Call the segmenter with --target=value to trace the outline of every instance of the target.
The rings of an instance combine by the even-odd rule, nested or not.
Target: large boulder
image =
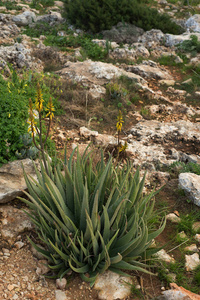
[[[200,206],[200,176],[192,173],[181,173],[179,176],[179,184],[182,189],[186,192],[190,200],[194,202],[197,206]]]
[[[77,82],[81,82],[85,86],[89,87],[90,94],[95,96],[94,98],[102,96],[106,91],[103,86],[108,83],[110,80],[118,78],[122,76],[126,76],[127,77],[134,82],[145,85],[146,81],[140,76],[124,70],[116,66],[109,63],[98,62],[94,62],[90,60],[86,60],[82,62],[67,62],[62,70],[56,72],[61,76],[65,78],[69,78]]]
[[[129,66],[127,69],[128,71],[137,74],[146,79],[150,79],[165,80],[172,80],[173,78],[165,68],[163,67],[158,66],[158,64],[154,62],[149,60],[150,61],[145,61],[140,64],[134,66]]]
[[[25,172],[30,175],[34,178],[36,179],[36,177],[34,167],[31,159],[24,159],[24,160],[20,160],[14,161],[4,165],[0,168],[0,203],[6,203],[14,199],[18,196],[19,196],[23,195],[23,191],[27,188],[24,177],[23,172],[23,166],[25,171]]]
[[[62,23],[64,20],[59,12],[51,11],[50,10],[49,14],[39,16],[36,18],[36,22],[39,23],[43,22],[48,23],[53,25],[55,23]]]
[[[145,31],[141,28],[137,27],[134,25],[120,22],[115,26],[112,27],[112,29],[103,31],[102,34],[104,39],[108,39],[109,40],[114,41],[117,43],[126,43],[131,44],[138,41],[138,37],[142,35],[144,32]]]
[[[13,16],[12,21],[18,25],[21,26],[25,26],[30,24],[34,22],[36,22],[36,16],[34,12],[30,11],[29,12],[28,10],[23,13],[15,16]]]
[[[200,32],[200,14],[196,14],[192,16],[186,21],[185,25],[187,29],[188,28],[190,31],[195,32]]]
[[[14,44],[15,45],[3,47],[5,46],[0,46],[0,66],[4,66],[8,63],[12,64],[15,67],[22,68],[26,67],[27,68],[37,69],[39,68],[38,64],[41,63],[39,60],[31,56],[31,50],[20,43],[16,43]]]

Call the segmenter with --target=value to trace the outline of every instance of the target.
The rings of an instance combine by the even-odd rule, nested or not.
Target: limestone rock
[[[200,206],[200,176],[192,173],[181,173],[179,176],[179,184],[182,189],[187,193],[189,198],[198,206]]]
[[[167,290],[161,293],[163,294],[163,295],[156,298],[156,300],[200,300],[200,296],[191,292],[187,290],[182,287],[180,287],[176,284],[174,283],[170,283],[171,290]]]
[[[192,227],[192,229],[196,232],[200,231],[200,222],[195,222]]]
[[[196,234],[194,237],[195,240],[199,243],[200,243],[200,234]]]
[[[55,300],[67,300],[67,298],[65,292],[64,292],[60,290],[56,290],[55,293]]]
[[[144,61],[143,63],[135,66],[130,66],[126,69],[130,72],[137,74],[146,79],[150,79],[165,80],[173,80],[173,78],[168,72],[168,71],[163,68],[160,67],[155,63],[151,61]]]
[[[187,20],[185,24],[186,28],[188,28],[190,31],[195,32],[200,32],[200,14],[196,14],[194,15]]]
[[[59,277],[57,280],[56,278],[56,287],[61,290],[64,290],[65,289],[67,284],[67,280],[64,278],[60,279]]]
[[[172,258],[169,254],[168,255],[164,249],[162,249],[153,255],[156,259],[169,263],[175,263],[175,261],[173,257]]]
[[[23,174],[22,163],[23,165],[26,173],[30,175],[34,178],[36,179],[36,177],[33,164],[31,160],[30,159],[26,159],[24,160],[20,160],[14,161],[4,165],[0,168],[0,203],[6,203],[14,199],[18,196],[24,195],[23,194],[23,190],[27,189]]]
[[[38,266],[36,270],[36,274],[39,275],[43,275],[49,272],[50,270],[50,268],[48,266],[48,261],[44,259],[38,261]]]
[[[52,24],[52,25],[56,23],[62,23],[64,20],[59,12],[51,11],[50,10],[49,14],[38,16],[36,19],[36,23],[38,23],[43,22]]]
[[[98,276],[98,277],[95,283],[94,288],[99,291],[98,295],[99,299],[110,300],[119,299],[123,299],[127,297],[131,294],[131,289],[132,279],[129,277],[124,277],[110,271],[106,271],[106,272]],[[126,282],[129,283],[129,284],[126,284]]]
[[[180,217],[179,217],[174,213],[171,213],[167,215],[166,218],[168,220],[172,222],[173,223],[178,223],[182,220],[180,220]]]
[[[166,39],[165,44],[167,47],[171,47],[175,45],[177,45],[181,43],[186,40],[190,40],[190,38],[192,34],[185,33],[185,34],[180,35],[166,34],[165,37]],[[193,33],[194,36],[195,34],[200,42],[200,33]]]
[[[198,267],[200,265],[199,254],[195,253],[191,255],[185,255],[185,256],[186,264],[185,262],[186,271],[192,271]]]
[[[141,36],[139,37],[138,42],[143,43],[144,46],[148,48],[150,48],[154,45],[163,44],[165,40],[165,35],[161,30],[153,29],[151,30],[146,32]]]
[[[102,31],[103,38],[109,40],[114,41],[119,44],[122,43],[126,43],[131,44],[138,41],[138,37],[142,35],[144,32],[144,30],[140,28],[135,26],[136,25],[126,23],[124,24],[121,22],[114,26],[113,26],[111,30],[108,30]]]
[[[88,138],[92,136],[98,136],[98,132],[96,131],[89,130],[89,129],[85,127],[81,127],[79,130],[81,136],[85,136],[83,137]]]
[[[26,67],[27,68],[38,68],[38,65],[39,61],[33,57],[31,57],[31,50],[26,47],[22,44],[17,43],[11,46],[0,46],[0,57],[1,65],[3,61],[5,66],[7,62],[8,63],[13,64],[13,66],[20,68]]]
[[[30,11],[25,11],[24,13],[14,16],[13,15],[12,21],[18,25],[21,26],[25,26],[30,24],[36,21],[36,16],[34,12]]]
[[[98,88],[99,97],[101,93],[105,93],[105,88],[102,90],[102,86],[106,84],[113,78],[118,78],[123,75],[127,77],[134,82],[143,84],[145,86],[146,82],[143,78],[138,75],[126,71],[120,68],[109,63],[98,62],[94,62],[90,60],[87,60],[83,62],[67,62],[62,70],[56,72],[63,77],[72,79],[77,82],[81,82],[85,86],[90,87],[90,93],[94,94],[94,86],[97,91]]]
[[[0,207],[0,214],[2,214],[2,217],[0,226],[0,230],[2,239],[10,245],[13,245],[17,238],[19,234],[20,234],[26,231],[31,231],[29,230],[33,229],[33,225],[30,220],[30,218],[26,215],[24,211],[17,209],[12,206],[7,205],[3,205],[5,206]]]
[[[184,248],[184,251],[195,252],[199,252],[198,248],[197,248],[196,244],[193,244]]]

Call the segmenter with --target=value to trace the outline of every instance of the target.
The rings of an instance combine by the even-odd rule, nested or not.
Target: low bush
[[[102,152],[101,159],[98,163],[94,163],[91,153],[86,153],[81,157],[77,151],[76,161],[74,155],[75,149],[67,161],[66,157],[63,165],[58,164],[53,171],[48,161],[48,176],[41,162],[41,172],[37,171],[38,182],[25,175],[26,181],[29,193],[25,193],[30,200],[22,199],[32,211],[28,214],[36,226],[39,238],[45,246],[45,250],[39,247],[31,241],[35,248],[47,259],[52,273],[47,275],[54,277],[62,277],[71,270],[80,274],[82,279],[93,284],[97,275],[108,269],[120,273],[124,270],[135,270],[147,272],[145,263],[140,261],[141,257],[152,243],[152,239],[163,231],[165,222],[155,232],[150,224],[153,213],[154,202],[152,198],[155,193],[143,197],[143,189],[145,178],[140,181],[139,169],[134,176],[131,164],[127,163],[124,167],[114,165],[111,157],[106,164]]]
[[[190,39],[188,40],[183,41],[182,43],[177,46],[178,49],[184,52],[188,52],[191,53],[192,56],[196,56],[197,53],[200,53],[200,41],[198,41],[198,37],[195,35],[191,35]]]
[[[157,10],[150,8],[143,3],[139,0],[102,0],[66,0],[65,8],[66,12],[66,16],[68,20],[78,28],[96,33],[105,30],[110,29],[114,25],[120,22],[125,22],[133,24],[146,30],[155,29],[159,29],[166,33],[178,34],[182,31],[180,27],[175,23],[171,20],[169,16],[165,14],[159,14]]]
[[[29,98],[32,98],[33,102],[35,101],[36,91],[36,84],[38,80],[41,80],[41,76],[37,78],[37,75],[33,78],[31,74],[25,73],[20,77],[15,70],[11,68],[11,74],[9,80],[5,80],[1,74],[0,77],[0,91],[1,89],[0,98],[0,146],[0,165],[16,159],[23,157],[24,149],[24,143],[22,137],[27,133],[28,127],[28,108]],[[48,103],[50,96],[50,89],[43,81],[42,87],[44,102],[44,106],[46,107]],[[59,105],[57,100],[53,98],[55,108],[59,111]]]

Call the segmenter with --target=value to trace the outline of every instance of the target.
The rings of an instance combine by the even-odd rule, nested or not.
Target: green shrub
[[[176,23],[172,22],[169,16],[165,14],[159,14],[156,9],[152,9],[147,6],[138,0],[102,0],[66,0],[66,16],[68,20],[78,28],[85,30],[89,30],[94,33],[99,32],[103,30],[110,29],[114,25],[121,21],[133,24],[146,30],[154,29],[156,28],[161,30],[165,33],[170,33],[177,34],[181,32],[181,28]]]
[[[200,175],[200,166],[199,164],[190,162],[186,164],[187,163],[181,162],[176,162],[172,163],[169,167],[169,169],[172,173],[173,172],[177,174],[184,173],[188,172],[198,174],[196,175]]]
[[[22,199],[31,209],[30,217],[35,224],[38,231],[38,235],[42,242],[46,246],[45,250],[37,246],[31,241],[35,248],[47,258],[54,277],[63,277],[70,269],[80,274],[83,279],[93,284],[97,275],[108,269],[121,273],[121,269],[146,271],[146,264],[139,261],[140,257],[151,244],[153,239],[164,230],[165,223],[156,231],[149,225],[153,214],[154,201],[150,200],[155,193],[143,197],[144,177],[141,182],[138,169],[133,177],[133,169],[129,163],[123,167],[114,165],[111,157],[106,165],[102,154],[100,163],[94,163],[91,153],[80,156],[77,151],[77,159],[74,158],[75,149],[67,161],[66,158],[61,170],[59,163],[53,171],[48,161],[48,177],[41,162],[41,173],[37,171],[38,183],[25,174],[25,179],[30,193],[26,193],[30,200]]]
[[[188,52],[192,54],[192,56],[194,56],[198,53],[200,53],[200,41],[198,41],[198,37],[195,35],[191,35],[189,40],[186,40],[182,42],[182,43],[177,46],[178,49],[184,52]]]
[[[38,80],[41,80],[41,77],[32,78],[31,74],[23,73],[22,79],[11,67],[11,75],[7,81],[0,75],[0,142],[0,165],[9,161],[14,160],[18,158],[22,158],[24,153],[23,148],[25,151],[23,140],[19,138],[27,133],[28,127],[27,121],[28,119],[28,102],[30,97],[35,102],[36,88],[36,84]],[[42,89],[44,101],[44,106],[46,106],[49,100],[50,94],[50,88],[43,83],[42,84]],[[52,99],[54,103],[55,109],[59,111],[59,106],[58,101],[53,97]],[[35,150],[32,148],[31,154]]]

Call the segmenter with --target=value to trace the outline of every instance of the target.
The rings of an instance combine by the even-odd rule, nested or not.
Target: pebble
[[[200,243],[200,234],[196,234],[194,237],[195,240]]]
[[[14,244],[15,248],[20,249],[25,245],[23,242],[19,241]]]
[[[60,279],[56,279],[56,286],[58,289],[63,290],[65,289],[67,284],[67,280],[64,278]]]
[[[199,252],[199,251],[196,244],[193,244],[184,248],[185,251],[195,252]]]

